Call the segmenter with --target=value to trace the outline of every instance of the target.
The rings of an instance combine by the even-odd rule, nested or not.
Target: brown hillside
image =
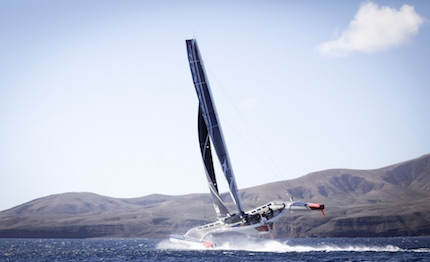
[[[323,218],[320,212],[291,213],[284,216],[275,226],[275,236],[280,237],[309,237],[316,236],[323,237],[389,236],[430,235],[430,154],[422,157],[376,170],[359,170],[337,169],[312,173],[297,179],[272,183],[245,189],[240,191],[245,207],[250,208],[274,200],[288,200],[287,192],[295,198],[325,204],[327,218]],[[131,199],[117,199],[89,193],[66,193],[37,199],[8,210],[0,212],[0,237],[61,237],[65,238],[76,237],[80,238],[93,237],[166,237],[172,233],[183,233],[190,228],[214,220],[215,214],[208,194],[193,194],[182,196],[153,195]],[[223,195],[234,211],[234,207],[228,194]]]

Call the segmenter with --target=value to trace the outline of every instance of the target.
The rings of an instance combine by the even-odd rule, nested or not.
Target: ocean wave
[[[374,245],[359,245],[347,244],[343,245],[339,244],[323,244],[307,245],[293,244],[288,241],[266,240],[254,240],[244,239],[246,240],[223,241],[214,248],[209,249],[198,243],[187,246],[169,242],[169,240],[162,240],[157,246],[158,249],[170,249],[193,250],[214,250],[237,251],[270,252],[282,253],[293,252],[415,252],[430,253],[430,248],[405,249],[395,245],[384,245],[380,246]]]

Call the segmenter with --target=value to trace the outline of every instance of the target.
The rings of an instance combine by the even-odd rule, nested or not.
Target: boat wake
[[[213,250],[236,251],[270,252],[278,253],[299,252],[378,252],[415,252],[430,253],[430,248],[405,249],[394,245],[386,245],[380,246],[374,245],[328,244],[320,243],[313,245],[293,244],[288,241],[264,240],[245,240],[237,241],[237,240],[230,242],[226,241],[213,248],[208,249],[199,244],[188,246],[172,243],[168,240],[163,240],[157,245],[157,249],[195,250]]]

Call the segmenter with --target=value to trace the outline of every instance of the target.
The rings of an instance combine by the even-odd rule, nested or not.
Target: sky
[[[69,192],[91,192],[107,196],[123,198],[141,197],[155,193],[174,195],[208,192],[197,136],[197,101],[186,54],[185,39],[196,38],[205,64],[239,189],[282,180],[294,179],[312,172],[335,168],[362,169],[375,169],[415,158],[430,153],[430,3],[425,1],[163,1],[0,0],[0,211],[48,195]]]

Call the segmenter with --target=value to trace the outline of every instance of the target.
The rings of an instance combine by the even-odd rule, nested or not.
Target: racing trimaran
[[[198,129],[200,148],[210,192],[217,216],[217,221],[190,229],[183,235],[170,235],[171,242],[186,244],[201,244],[206,247],[215,247],[213,235],[228,233],[239,233],[250,236],[257,236],[270,233],[273,228],[273,223],[279,219],[288,211],[300,211],[321,210],[324,216],[324,205],[290,200],[288,201],[273,201],[266,204],[247,211],[243,209],[241,200],[230,160],[217,113],[205,70],[196,39],[186,40],[187,53],[193,81],[199,101],[198,118]],[[229,191],[237,209],[237,213],[231,213],[227,208],[219,193],[212,158],[211,143],[212,143],[221,165],[222,170],[229,186]]]

